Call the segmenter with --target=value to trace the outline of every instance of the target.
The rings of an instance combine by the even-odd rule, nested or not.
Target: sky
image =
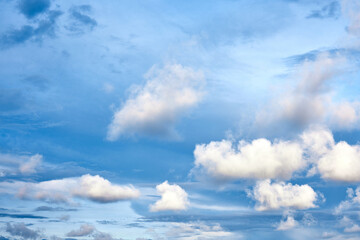
[[[170,240],[307,239],[360,240],[360,86],[360,2],[356,0],[206,0],[188,1],[142,0],[124,1],[0,0],[0,240]]]

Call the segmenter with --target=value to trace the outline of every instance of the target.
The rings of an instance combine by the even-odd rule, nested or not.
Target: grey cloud
[[[81,225],[79,229],[73,230],[66,234],[66,236],[71,237],[76,237],[87,236],[94,232],[95,231],[95,227],[91,225],[87,224],[83,224],[85,225]]]
[[[30,229],[23,223],[16,223],[12,224],[7,222],[5,231],[12,235],[13,236],[17,236],[21,237],[25,239],[36,239],[39,237],[40,237],[39,231],[37,231]]]
[[[68,208],[56,207],[44,206],[40,206],[38,207],[33,211],[77,211],[77,209],[72,209]]]

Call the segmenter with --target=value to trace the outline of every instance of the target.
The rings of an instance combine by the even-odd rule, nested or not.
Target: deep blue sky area
[[[360,2],[356,0],[290,0],[214,0],[178,1],[150,0],[118,1],[0,0],[0,240],[166,240],[309,239],[360,240]]]

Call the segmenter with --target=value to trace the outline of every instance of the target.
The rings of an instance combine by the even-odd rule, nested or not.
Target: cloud
[[[49,8],[51,4],[50,0],[20,0],[18,3],[18,7],[21,13],[26,17],[30,19],[33,18],[38,15],[47,11]]]
[[[176,135],[174,125],[181,116],[200,101],[203,95],[202,87],[204,83],[204,75],[199,71],[195,71],[189,67],[185,67],[179,64],[167,64],[161,69],[153,66],[144,77],[147,81],[144,86],[133,88],[131,96],[125,102],[121,108],[115,112],[113,119],[108,128],[107,139],[113,141],[117,139],[122,135],[134,135],[138,134],[145,135],[163,137],[172,137]]]
[[[7,31],[0,36],[0,48],[8,48],[20,44],[24,43],[29,40],[41,41],[46,37],[55,37],[55,31],[57,27],[57,20],[62,14],[62,12],[57,10],[51,10],[46,12],[46,16],[42,19],[36,22],[36,25],[25,25],[18,29],[11,29]]]
[[[83,33],[86,31],[90,31],[94,29],[97,25],[97,21],[89,16],[87,14],[91,12],[92,8],[90,5],[81,5],[77,6],[74,6],[70,8],[69,13],[71,20],[72,20],[70,25],[66,27],[68,30],[75,33]]]
[[[57,180],[53,180],[36,183],[15,182],[11,183],[7,183],[8,187],[18,187],[17,197],[24,199],[33,199],[42,200],[47,202],[60,203],[71,203],[73,197],[78,197],[101,203],[107,203],[125,200],[128,200],[139,197],[140,192],[132,186],[124,186],[113,184],[107,180],[97,175],[94,176],[87,174],[77,178],[66,178]]]
[[[291,216],[288,215],[285,221],[280,221],[279,226],[278,224],[277,230],[282,231],[291,229],[297,226],[298,224],[298,222],[293,218],[295,217]]]
[[[18,236],[23,238],[24,239],[36,239],[41,236],[40,235],[38,231],[31,230],[31,229],[27,227],[24,223],[16,223],[12,224],[7,222],[5,231],[12,235],[13,236]]]
[[[316,208],[315,202],[318,196],[312,188],[308,184],[302,185],[292,185],[291,183],[277,182],[273,183],[269,180],[265,180],[257,182],[257,183],[252,192],[250,190],[248,193],[250,197],[257,201],[256,210],[261,211],[277,209],[283,208],[300,209]]]
[[[40,206],[35,209],[33,210],[36,211],[48,211],[52,212],[57,211],[77,211],[76,209],[70,208],[55,207],[45,206]]]
[[[349,64],[346,58],[338,53],[332,53],[325,52],[317,54],[316,59],[310,60],[306,59],[303,63],[298,66],[292,80],[296,82],[295,86],[287,87],[285,92],[280,94],[281,97],[277,98],[270,104],[268,108],[259,112],[256,117],[256,122],[257,126],[268,127],[280,124],[283,129],[285,124],[285,126],[294,128],[303,129],[313,124],[327,124],[337,129],[344,129],[356,128],[360,118],[360,112],[359,103],[346,101],[336,102],[334,96],[336,92],[332,85],[335,81],[334,80],[344,72]]]
[[[340,214],[344,212],[346,212],[346,210],[349,210],[354,209],[354,208],[359,206],[360,204],[360,187],[357,187],[355,190],[351,188],[348,188],[347,191],[347,200],[342,201],[335,209],[335,214]]]
[[[99,232],[96,232],[93,236],[93,240],[115,240],[111,235],[107,233],[101,232],[97,231]],[[119,240],[121,240],[120,238]]]
[[[307,175],[311,176],[319,173],[322,178],[335,181],[352,182],[360,182],[360,145],[349,145],[346,141],[335,142],[332,132],[327,128],[320,126],[312,126],[306,130],[295,139],[290,141],[284,141],[278,140],[272,143],[268,140],[263,138],[254,140],[250,143],[241,140],[235,148],[230,140],[214,141],[207,144],[196,145],[194,152],[195,162],[195,168],[191,171],[198,174],[197,170],[205,170],[206,174],[217,180],[258,179],[290,179],[295,171],[308,170]]]
[[[41,164],[43,156],[39,154],[34,154],[36,155],[31,156],[29,160],[29,161],[26,162],[21,164],[19,168],[20,172],[23,174],[29,174],[34,173],[36,172],[36,168]]]
[[[254,140],[250,143],[243,141],[239,141],[238,145],[234,147],[232,142],[228,140],[223,140],[218,142],[214,141],[207,144],[196,145],[194,153],[195,159],[195,166],[198,168],[203,167],[209,175],[218,179],[241,179],[246,178],[259,179],[274,178],[289,179],[295,171],[303,168],[307,164],[303,161],[302,154],[302,150],[301,145],[295,142],[279,141],[272,143],[268,140],[262,138]]]
[[[103,178],[98,175],[94,176],[88,175],[83,175],[80,179],[79,184],[80,186],[72,193],[76,196],[86,198],[96,202],[104,203],[115,202],[117,201],[131,199],[139,197],[140,192],[131,186],[123,186],[115,185]]]
[[[95,227],[91,225],[87,224],[83,224],[85,225],[81,225],[79,229],[70,231],[70,232],[66,234],[66,236],[71,237],[78,237],[87,236],[93,233],[95,229]]]
[[[234,235],[230,232],[226,231],[218,224],[212,225],[208,225],[204,223],[200,222],[191,222],[189,223],[172,223],[172,225],[169,229],[165,234],[167,238],[174,239],[191,240],[204,239],[226,239]]]
[[[339,3],[340,2],[334,1],[324,6],[319,10],[315,10],[310,13],[307,17],[308,18],[317,18],[321,19],[328,18],[338,18],[341,12],[341,7]]]
[[[152,205],[150,205],[150,211],[154,212],[163,211],[173,211],[186,210],[189,204],[188,198],[188,194],[179,186],[175,184],[171,185],[166,181],[161,184],[157,185],[156,188],[157,192],[161,195],[161,199],[156,202]]]
[[[346,142],[342,141],[335,143],[332,133],[327,129],[312,129],[306,132],[302,136],[305,144],[309,150],[309,155],[315,159],[317,165],[317,169],[323,178],[331,180],[349,182],[355,182],[360,181],[360,177],[358,173],[360,172],[360,145],[350,145]]]
[[[36,173],[40,165],[41,165],[43,156],[39,154],[31,155],[24,155],[8,154],[4,154],[0,153],[0,176],[5,177],[11,176],[26,175]]]

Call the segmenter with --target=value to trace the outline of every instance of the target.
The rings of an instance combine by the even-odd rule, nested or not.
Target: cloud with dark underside
[[[79,229],[73,230],[66,234],[66,236],[71,237],[78,237],[87,236],[93,233],[95,229],[95,227],[91,225],[87,224],[83,224],[85,225],[81,225]]]
[[[39,231],[36,231],[29,228],[23,223],[16,223],[12,224],[7,222],[5,231],[11,235],[20,237],[24,239],[37,239],[40,235]]]
[[[66,28],[73,33],[77,34],[81,34],[86,32],[91,31],[97,26],[97,21],[93,18],[88,15],[92,13],[92,7],[89,5],[77,5],[79,6],[74,6],[69,9],[69,13],[70,23]]]
[[[19,10],[26,18],[31,19],[42,13],[46,12],[49,8],[51,4],[50,0],[20,0],[18,3],[18,8]]]

